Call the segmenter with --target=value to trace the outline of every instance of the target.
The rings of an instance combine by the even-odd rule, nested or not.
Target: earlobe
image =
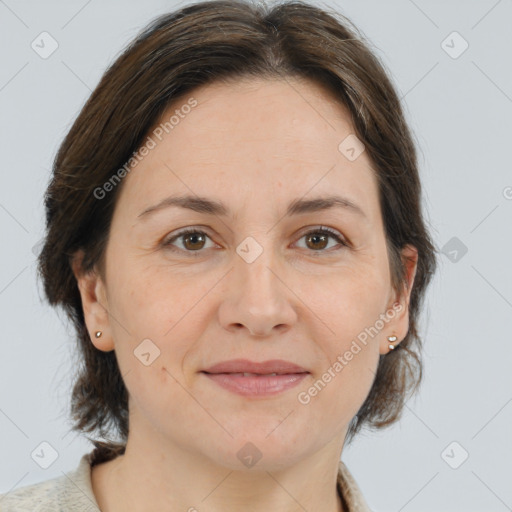
[[[114,349],[113,339],[110,333],[109,317],[108,312],[108,304],[106,301],[106,294],[105,285],[96,271],[92,271],[84,272],[81,266],[83,258],[83,251],[79,250],[74,256],[71,263],[72,269],[76,279],[81,299],[85,322],[93,345],[99,350],[106,352],[110,351]],[[96,334],[101,331],[101,335]]]
[[[394,335],[392,335],[387,337],[388,343],[389,341],[388,347],[390,350],[394,350],[395,346],[395,345],[397,342],[397,337]]]

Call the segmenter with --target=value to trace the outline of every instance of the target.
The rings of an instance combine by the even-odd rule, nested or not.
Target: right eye
[[[176,252],[194,253],[193,256],[197,256],[201,251],[204,248],[205,240],[210,238],[205,232],[195,228],[186,228],[165,241],[163,243],[163,247],[168,247],[171,251]],[[174,242],[181,239],[184,247],[176,249]]]

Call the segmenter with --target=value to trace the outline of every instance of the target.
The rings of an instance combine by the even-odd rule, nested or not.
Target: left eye
[[[182,251],[199,253],[204,247],[205,241],[210,238],[205,232],[197,229],[188,229],[181,232],[164,242],[163,245],[170,248],[174,251]],[[311,244],[317,247],[305,247],[313,252],[324,252],[328,243],[329,238],[333,239],[339,244],[344,247],[349,247],[346,241],[335,231],[325,227],[315,229],[311,230],[302,235],[299,240],[306,238],[306,244]],[[173,247],[175,240],[183,240],[183,247],[176,249]],[[200,254],[193,254],[195,256]]]
[[[322,250],[324,250],[328,244],[328,239],[330,238],[335,240],[339,244],[344,247],[348,247],[348,245],[342,237],[335,231],[329,228],[325,227],[320,228],[309,231],[303,235],[300,239],[306,238],[307,242],[305,243],[311,242],[314,244],[319,244],[316,249],[312,249],[313,252],[326,252]]]

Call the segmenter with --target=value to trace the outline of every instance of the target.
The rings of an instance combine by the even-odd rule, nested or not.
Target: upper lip
[[[216,364],[202,371],[208,373],[244,373],[267,374],[275,373],[278,374],[310,373],[307,370],[291,362],[279,359],[257,362],[244,359],[233,359],[235,360],[224,361]]]

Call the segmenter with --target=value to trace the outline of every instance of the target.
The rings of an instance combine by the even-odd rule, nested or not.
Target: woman
[[[192,510],[366,511],[370,509],[341,457],[343,449],[363,427],[380,428],[398,421],[405,401],[421,381],[420,338],[416,328],[424,294],[435,269],[435,250],[424,223],[415,147],[396,93],[384,68],[345,17],[301,2],[282,3],[269,8],[234,0],[217,0],[190,5],[153,21],[106,72],[60,147],[46,196],[47,237],[38,262],[49,303],[62,306],[75,324],[83,362],[71,396],[75,430],[90,434],[95,447],[70,475],[9,492],[2,500],[3,510],[17,510],[37,502],[59,510]]]

